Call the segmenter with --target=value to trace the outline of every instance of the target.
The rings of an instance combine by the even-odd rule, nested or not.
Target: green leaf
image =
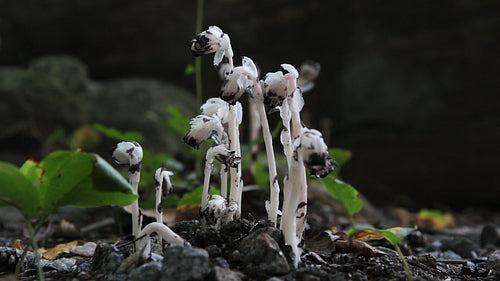
[[[348,212],[352,215],[358,212],[362,209],[362,201],[359,197],[359,192],[353,187],[349,184],[337,179],[330,175],[324,178],[319,179],[320,181],[325,187],[330,195],[334,198],[342,202],[346,208]]]
[[[188,206],[193,207],[202,205],[201,204],[202,194],[203,190],[203,186],[200,186],[190,192],[184,194],[181,198],[178,203],[177,208],[178,209]],[[210,191],[210,195],[216,194],[220,194],[219,190],[211,186]]]
[[[37,162],[32,159],[29,159],[23,164],[19,170],[30,182],[36,186],[38,186],[40,182],[40,180],[44,172],[39,166]]]
[[[41,197],[41,208],[43,213],[51,213],[63,206],[92,207],[106,205],[113,205],[124,206],[130,204],[137,198],[132,187],[112,166],[97,155],[78,151],[58,151],[47,156],[38,166],[46,171],[42,176],[39,188]]]
[[[351,159],[352,155],[351,151],[345,149],[337,148],[330,148],[332,149],[328,149],[329,155],[337,162],[339,166],[343,166],[345,164]]]
[[[340,172],[342,167],[351,159],[352,155],[352,153],[348,150],[343,149],[339,148],[332,148],[328,150],[328,152],[331,158],[335,160],[338,164],[338,165],[331,174],[332,176],[336,177]]]
[[[180,136],[186,134],[189,130],[189,123],[191,119],[189,117],[185,117],[176,107],[172,106],[169,106],[165,109],[169,116],[167,120],[166,125],[167,129],[174,134]]]
[[[397,244],[401,242],[403,238],[409,234],[417,228],[415,227],[392,227],[394,228],[382,229],[374,229],[370,228],[364,229],[350,229],[347,235],[348,239],[363,240],[371,240],[386,239],[393,244]]]
[[[0,206],[12,205],[19,209],[26,219],[34,217],[38,214],[38,206],[40,198],[38,189],[19,169],[10,163],[0,162]]]
[[[95,122],[94,126],[97,130],[106,136],[112,139],[119,141],[125,140],[128,141],[133,140],[138,142],[142,142],[143,140],[143,135],[139,132],[133,131],[121,132],[114,128],[104,126],[104,125]]]
[[[255,180],[260,189],[265,190],[269,190],[270,183],[269,182],[269,175],[267,165],[266,165],[261,161],[256,161],[255,164]]]

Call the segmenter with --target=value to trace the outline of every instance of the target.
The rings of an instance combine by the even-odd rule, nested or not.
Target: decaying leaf
[[[21,241],[20,239],[16,239],[13,244],[13,247],[17,249],[21,250],[23,249],[20,243]]]
[[[328,256],[335,250],[335,246],[334,242],[337,238],[330,233],[326,231],[312,229],[312,230],[307,231],[304,240],[305,247],[307,247],[310,251],[321,255]]]
[[[41,253],[44,258],[50,259],[54,259],[61,253],[69,253],[71,248],[76,247],[78,244],[78,240],[75,240],[68,243],[60,244],[59,244],[52,248],[47,250],[42,249],[41,248],[39,252]]]
[[[336,251],[339,252],[350,253],[354,254],[358,256],[373,257],[379,257],[385,255],[386,253],[373,247],[367,243],[363,241],[357,240],[349,240],[339,239],[334,242],[336,247]]]

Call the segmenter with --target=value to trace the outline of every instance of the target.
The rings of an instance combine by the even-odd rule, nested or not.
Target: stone
[[[500,271],[500,250],[496,250],[489,254],[488,257],[486,264],[486,267],[490,269],[493,269],[497,271]]]
[[[113,273],[120,266],[124,259],[123,255],[115,246],[108,244],[103,243],[99,243],[96,248],[92,260],[92,270],[103,271],[107,273]]]
[[[73,258],[59,258],[54,260],[48,259],[41,259],[40,262],[41,265],[44,270],[44,271],[55,270],[59,272],[70,272],[76,264],[76,260]]]
[[[496,226],[492,224],[488,224],[483,227],[483,228],[481,232],[480,237],[481,246],[485,246],[490,245],[498,246],[499,244],[499,236],[496,230]]]
[[[261,278],[276,275],[282,275],[290,271],[290,267],[284,254],[280,248],[278,243],[263,229],[260,229],[252,233],[242,240],[239,249],[245,259],[246,267],[244,272]]]
[[[130,273],[127,280],[142,281],[154,281],[159,280],[161,275],[162,263],[160,262],[151,262],[144,264],[135,269],[131,272]]]
[[[210,272],[210,261],[208,252],[204,249],[191,247],[174,245],[167,248],[164,252],[164,258],[161,271],[161,278],[158,280],[167,281],[171,280],[182,281],[190,281],[203,280]]]
[[[453,238],[443,239],[441,242],[442,245],[441,248],[442,251],[450,250],[461,256],[463,258],[472,258],[481,250],[478,244],[473,241],[467,238],[463,237],[455,237]]]
[[[212,269],[211,276],[211,280],[218,281],[241,281],[243,276],[243,274],[232,270],[231,269],[218,266],[214,266]]]

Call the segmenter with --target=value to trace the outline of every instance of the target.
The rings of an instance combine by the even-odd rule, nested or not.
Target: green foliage
[[[362,201],[359,197],[359,192],[353,187],[349,184],[337,179],[330,175],[324,178],[318,179],[325,187],[330,195],[334,198],[342,202],[348,212],[350,216],[358,212],[362,209]]]
[[[15,166],[5,162],[0,162],[0,206],[12,205],[19,209],[24,216],[28,218],[38,215],[37,205],[32,202],[39,202],[40,196],[36,187],[33,183],[34,174],[30,175],[31,179],[29,179]]]
[[[264,162],[260,161],[256,161],[255,164],[255,169],[254,174],[255,180],[260,189],[262,189],[268,191],[269,189],[269,178],[268,167]]]
[[[338,163],[338,167],[336,167],[332,173],[332,175],[336,177],[340,172],[342,167],[351,159],[352,155],[351,151],[345,149],[337,148],[332,148],[328,150],[330,156]]]
[[[348,239],[365,240],[371,240],[386,239],[392,244],[396,244],[401,243],[402,239],[413,231],[417,229],[416,225],[415,227],[396,227],[385,229],[372,229],[374,228],[358,229],[354,228],[350,230],[347,235]]]
[[[18,208],[26,219],[55,212],[61,207],[65,206],[86,207],[92,207],[106,205],[115,205],[122,206],[129,205],[137,198],[132,187],[112,166],[97,155],[76,150],[77,151],[58,151],[50,154],[39,163],[32,160],[26,161],[20,169],[8,163],[0,162],[0,194],[1,204],[11,204]]]
[[[126,141],[133,140],[137,141],[138,142],[142,142],[143,140],[143,135],[139,132],[133,131],[121,132],[114,128],[104,126],[104,125],[95,122],[94,126],[97,130],[106,136],[112,139],[119,141],[126,140]]]
[[[413,231],[417,229],[416,225],[415,227],[396,227],[385,229],[374,229],[370,228],[364,229],[351,229],[346,236],[350,239],[364,240],[381,239],[385,239],[389,241],[394,247],[400,258],[405,268],[407,274],[410,281],[413,281],[413,276],[406,260],[398,245],[402,240],[402,239]]]
[[[199,206],[201,202],[203,189],[203,186],[198,187],[192,191],[184,194],[179,201],[177,207],[179,209],[185,207],[190,207]],[[219,190],[211,186],[209,195],[220,194]]]
[[[165,124],[168,130],[174,134],[178,136],[182,136],[188,132],[190,128],[189,125],[191,118],[185,116],[175,107],[173,106],[169,106],[165,109],[169,116]]]

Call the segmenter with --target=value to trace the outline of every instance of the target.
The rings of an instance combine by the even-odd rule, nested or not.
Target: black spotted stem
[[[138,185],[140,181],[141,162],[143,156],[143,152],[142,148],[138,142],[132,141],[123,141],[118,143],[116,147],[113,152],[113,157],[114,161],[118,164],[128,164],[129,168],[128,173],[129,181],[134,190],[135,194],[138,195]],[[141,230],[142,221],[142,217],[140,214],[138,198],[131,204],[132,218],[132,233],[136,238]]]
[[[235,218],[239,218],[241,214],[241,199],[242,191],[241,170],[241,163],[239,163],[236,169],[230,169],[230,180],[229,207],[234,214],[233,217]],[[237,115],[237,107],[234,105],[230,105],[229,110],[228,135],[229,136],[230,150],[235,152],[238,157],[241,157],[240,139],[239,132],[239,127]]]
[[[163,202],[162,198],[167,195],[173,192],[173,187],[171,183],[170,178],[173,174],[173,172],[169,171],[164,167],[161,167],[156,170],[153,176],[156,184],[155,188],[156,194],[155,192],[156,210],[156,222],[163,223]]]

